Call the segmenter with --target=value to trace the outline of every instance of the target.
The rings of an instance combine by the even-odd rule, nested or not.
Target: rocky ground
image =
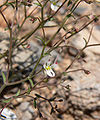
[[[80,69],[85,68],[85,69],[90,71],[90,74],[85,74],[84,71],[79,71],[68,73],[64,76],[65,75],[56,77],[58,78],[50,79],[49,83],[56,83],[59,85],[53,86],[51,86],[36,90],[31,92],[30,95],[35,96],[36,93],[49,99],[49,98],[57,96],[56,97],[56,101],[52,102],[53,106],[57,106],[57,112],[50,115],[50,106],[47,102],[44,104],[43,100],[40,105],[40,110],[43,115],[45,119],[50,120],[100,120],[100,73],[99,75],[100,69],[100,46],[96,46],[96,47],[93,46],[83,51],[83,59],[87,62],[85,62],[81,60],[74,62],[73,66],[69,69],[71,70]],[[42,47],[39,41],[37,42],[33,39],[34,37],[30,39],[31,47],[30,49],[25,49],[21,47],[13,53],[17,56],[13,58],[15,70],[17,68],[21,69],[33,62],[37,61],[41,53]],[[33,99],[25,96],[24,97],[13,100],[9,107],[16,115],[18,120],[41,120],[38,115],[38,111],[34,107],[33,103]],[[80,49],[84,46],[84,42],[83,38],[84,38],[88,39],[92,26],[94,25],[91,38],[89,42],[89,44],[100,44],[100,38],[99,40],[100,30],[100,19],[96,25],[92,24],[82,31],[75,36],[71,38],[70,43],[70,45],[72,45],[77,48]],[[58,66],[56,70],[55,70],[57,75],[63,71],[72,61],[75,57],[73,54],[77,54],[76,53],[75,49],[71,49],[70,52],[66,49],[64,49],[64,52],[55,51],[52,53],[52,57],[54,57],[58,56]],[[99,14],[100,9],[99,4],[95,5],[91,4],[92,5],[89,5],[84,2],[76,9],[75,13],[77,17],[77,15],[86,14]],[[8,44],[9,36],[7,30],[5,33],[4,28],[0,28],[0,52],[4,51],[8,48]],[[29,83],[25,83],[17,86],[13,88],[8,88],[9,92],[3,96],[6,98],[12,96],[12,94],[16,94],[19,88],[23,91],[28,88]],[[18,73],[17,75],[17,79],[20,79],[20,76],[25,74],[27,77],[27,74],[31,71],[34,66],[34,64],[29,68],[31,69],[25,69],[27,70],[22,73]],[[54,31],[50,30],[51,29],[46,30],[47,32],[47,36],[50,37],[54,32],[58,28],[54,28]],[[5,65],[3,58],[0,62],[1,65],[0,68],[3,71],[5,71]],[[35,81],[39,81],[44,75],[42,72],[40,75],[35,78]],[[44,63],[47,58],[45,58],[41,61],[40,68]],[[51,23],[46,23],[49,24],[56,24],[53,22],[49,22]],[[13,80],[17,80],[15,75]],[[69,84],[70,88],[70,89],[66,88]],[[63,101],[61,102],[58,101],[62,98]],[[64,34],[61,30],[60,35]],[[40,33],[36,33],[36,35],[39,34]],[[1,103],[0,107],[2,107]],[[83,19],[82,24],[84,21]],[[62,83],[58,84],[60,82],[59,81]],[[25,27],[24,30],[26,30]],[[49,45],[48,48],[50,47]]]

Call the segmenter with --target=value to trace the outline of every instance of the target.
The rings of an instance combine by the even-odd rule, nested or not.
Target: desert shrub
[[[60,0],[62,1],[54,0],[6,0],[1,2],[0,7],[0,12],[2,20],[2,26],[9,34],[8,45],[7,49],[2,51],[0,54],[0,59],[5,61],[5,68],[6,66],[5,72],[1,67],[1,76],[0,91],[1,97],[0,101],[3,105],[4,106],[1,112],[2,114],[3,109],[12,103],[12,101],[18,98],[23,97],[29,97],[34,101],[34,106],[38,111],[38,115],[43,118],[42,113],[40,109],[40,104],[42,100],[49,103],[51,107],[51,114],[55,112],[55,111],[60,112],[60,111],[57,107],[52,105],[52,102],[57,102],[56,97],[52,96],[49,98],[44,97],[37,91],[42,89],[41,88],[53,86],[56,87],[62,83],[62,76],[66,76],[67,73],[71,72],[82,71],[86,74],[90,74],[90,71],[83,68],[73,70],[69,70],[75,61],[82,59],[82,61],[86,61],[82,58],[82,54],[85,49],[89,47],[96,46],[100,45],[100,44],[89,44],[93,28],[91,28],[89,38],[83,38],[84,43],[85,43],[83,48],[79,49],[74,46],[70,45],[71,38],[76,35],[81,31],[91,24],[94,26],[97,22],[100,16],[100,15],[94,15],[90,14],[84,15],[79,15],[75,13],[75,11],[79,5],[83,2],[95,4],[96,1],[88,0]],[[17,66],[15,66],[15,62],[14,58],[20,53],[20,48],[22,52],[28,49],[34,50],[36,48],[32,47],[32,40],[36,42],[41,45],[42,50],[38,51],[40,53],[36,59],[27,63],[27,61],[20,62],[16,62]],[[61,72],[60,71],[56,72],[57,62],[58,64],[62,61],[59,60],[59,56],[53,56],[52,53],[53,51],[57,51],[61,56],[63,60],[64,49],[70,52],[69,49],[74,49],[75,53],[74,58],[69,65],[65,65],[66,69]],[[8,88],[14,88],[24,84],[27,82],[27,89],[23,90],[19,87],[18,92],[10,97],[8,98],[4,98],[5,90],[7,95],[9,93]],[[71,86],[67,85],[63,87],[65,87],[70,97],[70,87]],[[35,92],[34,96],[29,95],[32,91],[36,91]],[[63,102],[63,98],[59,98],[58,102]],[[82,24],[78,24],[83,20],[84,18],[84,22]],[[23,54],[20,59],[24,59]],[[57,82],[50,82],[54,80]],[[39,78],[36,81],[35,78]],[[0,64],[4,64],[3,62]]]

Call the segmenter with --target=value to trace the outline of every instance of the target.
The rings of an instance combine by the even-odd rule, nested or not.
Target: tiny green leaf
[[[32,87],[34,87],[34,86],[33,82],[31,78],[28,78],[29,81]]]
[[[99,20],[97,16],[93,16],[95,17],[94,22],[97,22]]]
[[[9,6],[12,6],[13,10],[15,7],[12,3],[8,3]]]
[[[51,19],[50,17],[50,21],[52,21],[56,19],[52,17]]]
[[[6,83],[6,77],[4,73],[5,72],[2,72],[3,82]]]
[[[35,3],[33,4],[41,7],[42,7],[40,3]]]
[[[67,17],[67,19],[73,15],[69,14],[65,17]]]
[[[72,2],[73,1],[69,0],[67,5],[68,7],[71,3],[72,5]]]
[[[2,102],[7,103],[8,103],[12,100],[10,99],[6,99],[8,100],[2,100]]]
[[[29,88],[28,86],[27,94],[30,94],[31,90],[30,86]]]
[[[8,29],[8,27],[4,28],[5,31],[9,30]]]
[[[16,94],[16,96],[19,96],[20,92],[20,89],[19,89]]]
[[[44,53],[43,57],[44,55],[44,57],[48,55],[52,55],[49,53]]]
[[[65,76],[68,74],[65,72],[61,73]]]
[[[33,100],[34,107],[36,110],[36,99]]]

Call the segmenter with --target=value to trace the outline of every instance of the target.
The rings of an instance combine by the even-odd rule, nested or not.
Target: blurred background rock
[[[43,116],[49,120],[100,120],[100,66],[100,46],[92,47],[87,49],[83,52],[84,56],[82,57],[85,59],[86,63],[82,62],[75,62],[72,67],[71,70],[80,68],[84,68],[92,72],[88,75],[81,71],[70,73],[57,79],[51,79],[53,80],[49,82],[52,82],[57,83],[59,80],[64,82],[62,84],[55,87],[45,88],[39,90],[33,91],[31,93],[34,97],[34,93],[38,93],[48,98],[55,96],[57,97],[57,99],[63,98],[63,102],[58,103],[60,102],[54,103],[55,106],[57,103],[58,109],[59,109],[57,113],[50,115],[49,111],[50,107],[47,103],[40,106],[40,110],[43,112]],[[33,62],[35,62],[39,57],[42,49],[41,42],[34,36],[42,36],[41,31],[41,30],[37,32],[28,40],[31,44],[31,49],[25,49],[21,47],[17,50],[15,51],[14,56],[16,55],[17,56],[13,58],[14,62],[15,68],[17,71]],[[19,98],[15,100],[11,103],[10,108],[14,110],[19,120],[40,120],[40,119],[37,114],[37,110],[35,109],[34,109],[32,100],[26,97],[22,98]],[[84,46],[84,42],[83,38],[89,39],[88,38],[92,27],[94,24],[94,26],[91,38],[89,44],[95,43],[100,44],[100,20],[97,21],[99,22],[90,24],[87,28],[81,31],[81,32],[69,39],[68,43],[73,46],[79,49],[80,49]],[[84,0],[78,7],[74,12],[75,18],[81,17],[84,15],[90,15],[90,19],[92,15],[100,15],[100,3],[92,0],[90,0],[91,4],[88,4],[88,0]],[[58,66],[59,66],[56,72],[59,74],[61,72],[69,65],[74,58],[72,54],[76,54],[75,50],[71,49],[71,55],[66,48],[65,50],[61,53],[57,50],[56,49],[53,53],[54,57],[58,56],[59,61]],[[49,26],[52,25],[57,26],[52,29],[53,28],[45,28],[46,34],[47,39],[49,39],[56,31],[66,11],[67,11],[66,6],[64,6],[59,13],[55,16],[55,20],[47,22],[45,25]],[[8,31],[5,31],[6,25],[1,15],[0,17],[0,51],[1,53],[7,49],[8,49],[9,33]],[[25,25],[24,25],[19,37],[20,37],[33,29],[34,29],[37,24],[32,24],[30,20],[27,20]],[[10,7],[6,9],[2,8],[4,12],[3,12],[9,23],[10,24],[11,24],[13,16],[14,13],[13,8]],[[73,28],[73,26],[77,28],[89,20],[86,18],[84,18],[76,24],[73,23],[73,19],[72,19],[66,24],[66,28],[69,29]],[[11,88],[8,93],[4,96],[5,98],[11,96],[12,94],[17,92],[18,88],[19,88],[23,90],[27,89],[28,83],[24,83],[24,84],[19,85],[15,88]],[[48,49],[49,48],[57,41],[59,41],[60,37],[64,35],[65,31],[61,30],[54,41],[48,45]],[[25,75],[27,76],[30,72],[34,66],[33,64],[27,71],[22,71],[24,72],[17,75],[19,75],[18,79],[20,79],[21,74]],[[5,70],[5,61],[3,58],[0,62],[1,66],[0,67],[1,70]],[[38,9],[34,12],[33,16],[36,17],[40,15],[40,10]],[[36,7],[33,3],[31,7],[27,7],[28,11],[28,13],[35,7]],[[45,15],[48,15],[47,14],[50,9],[50,5],[48,4],[47,8],[45,10]],[[23,15],[23,8],[22,6],[20,10],[19,8],[20,14],[20,19]],[[35,78],[35,81],[38,81],[42,78],[38,76],[38,77]],[[66,88],[67,85],[70,85],[71,87],[69,91]],[[44,59],[41,63],[40,68],[43,63],[46,60]],[[0,1],[0,6],[3,2],[5,1]],[[43,76],[42,72],[40,76]],[[37,1],[33,1],[31,2],[35,2]],[[16,21],[14,24],[16,25]],[[60,1],[63,2],[63,0]]]

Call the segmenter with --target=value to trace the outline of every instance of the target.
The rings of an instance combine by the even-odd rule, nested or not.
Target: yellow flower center
[[[54,7],[57,3],[55,2],[53,2]]]
[[[49,70],[52,68],[49,66],[48,66],[44,69]]]

